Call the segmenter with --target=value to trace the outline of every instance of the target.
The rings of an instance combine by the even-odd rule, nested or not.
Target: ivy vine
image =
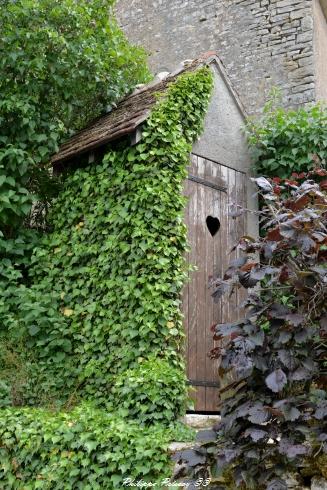
[[[201,133],[213,83],[211,69],[205,67],[186,73],[170,86],[165,97],[159,100],[144,126],[142,141],[132,148],[124,142],[110,148],[101,162],[88,167],[67,171],[62,190],[53,203],[48,221],[51,230],[34,250],[28,274],[28,286],[20,273],[4,265],[1,271],[1,356],[0,403],[5,407],[15,406],[28,408],[3,408],[0,426],[1,456],[0,483],[15,488],[58,488],[61,481],[67,482],[67,488],[85,488],[87,474],[92,475],[92,488],[114,488],[128,472],[149,479],[167,474],[167,455],[162,466],[162,445],[154,444],[149,455],[144,447],[146,437],[151,446],[154,432],[145,428],[160,422],[159,430],[169,427],[185,409],[187,396],[183,355],[183,336],[180,293],[187,276],[187,267],[184,257],[187,246],[183,213],[185,202],[182,192],[193,141]],[[108,412],[125,421],[134,421],[129,430],[109,442],[115,429],[110,429],[104,442],[101,422]],[[127,450],[131,437],[142,446],[145,456],[142,463],[130,467],[135,449]],[[67,438],[58,439],[61,430],[69,430]],[[88,416],[78,407],[90,406]],[[53,462],[59,453],[63,459],[57,463]],[[61,409],[49,415],[48,409]],[[93,440],[92,448],[86,444],[89,439]],[[92,451],[100,445],[100,453]]]

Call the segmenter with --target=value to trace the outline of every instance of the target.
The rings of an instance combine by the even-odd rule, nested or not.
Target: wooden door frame
[[[234,222],[231,226],[231,221],[227,217],[227,207],[228,203],[227,200],[234,190],[234,188],[241,185],[244,198],[246,190],[245,185],[245,181],[246,173],[229,167],[211,159],[204,158],[203,156],[192,153],[191,156],[192,160],[191,169],[195,170],[195,160],[197,161],[196,166],[201,160],[202,168],[204,172],[204,176],[196,175],[199,171],[199,166],[195,172],[191,170],[186,178],[186,182],[189,181],[200,185],[218,192],[220,196],[218,206],[223,206],[218,210],[221,214],[223,213],[226,218],[225,223],[228,227],[228,232],[226,226],[225,241],[231,243],[232,238],[228,238],[227,235],[235,225]],[[218,379],[218,371],[217,374],[217,382],[210,379],[206,380],[206,374],[203,380],[200,375],[198,379],[192,379],[197,376],[189,376],[188,384],[195,387],[206,388],[205,392],[209,393],[209,399],[214,387],[216,391],[221,385]],[[205,395],[205,401],[200,408],[195,406],[195,409],[191,412],[202,413],[219,413],[219,406],[217,403],[217,409],[213,410],[212,409],[208,410],[207,407],[212,408],[212,404],[206,402],[206,398],[208,395]],[[190,359],[189,344],[189,340],[188,336],[191,322],[190,318],[191,314],[188,310],[187,315],[187,324],[186,328],[187,342],[186,356],[188,365]],[[212,176],[207,179],[205,178],[206,170],[213,172],[212,168],[216,168],[217,175],[223,176],[227,176],[227,184],[221,177],[214,181]],[[228,181],[230,174],[234,176],[234,185],[233,189],[229,188]],[[185,217],[186,223],[189,227],[191,217],[189,209],[189,215]],[[229,259],[226,258],[223,265],[227,269],[227,260],[229,263]],[[245,232],[246,228],[246,223],[244,222],[242,227],[242,231]],[[220,318],[221,315],[218,311],[219,320],[228,321],[227,317],[224,319]],[[198,368],[191,368],[191,370],[195,375]],[[193,193],[192,187],[187,187],[189,191]],[[197,252],[193,253],[193,258],[196,258]],[[216,308],[223,310],[222,305]],[[197,360],[191,362],[196,365],[197,365]],[[206,169],[205,165],[206,163],[210,163]],[[220,245],[218,250],[224,250]],[[204,328],[209,327],[205,322]],[[209,190],[209,203],[211,198]],[[182,306],[185,312],[185,305]],[[213,300],[212,301],[213,308],[214,306],[215,308]],[[219,239],[219,243],[221,243],[221,239]],[[211,314],[210,313],[208,317],[209,319]],[[207,333],[205,338],[208,338]],[[211,171],[209,168],[211,165]],[[222,196],[226,196],[223,199]],[[195,327],[196,331],[198,327]]]

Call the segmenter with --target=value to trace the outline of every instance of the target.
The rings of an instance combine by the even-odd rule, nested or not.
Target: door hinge
[[[187,384],[194,386],[212,387],[216,388],[220,388],[220,384],[215,382],[207,381],[189,380],[188,380]]]
[[[199,177],[194,176],[190,174],[189,174],[187,178],[189,180],[200,184],[213,189],[218,190],[218,191],[227,193],[227,188],[213,183]]]

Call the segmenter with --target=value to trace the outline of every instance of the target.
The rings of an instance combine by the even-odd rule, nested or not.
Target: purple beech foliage
[[[234,481],[235,488],[251,488],[273,490],[287,489],[285,475],[291,471],[300,472],[306,459],[327,453],[327,429],[326,425],[327,405],[326,388],[327,288],[327,171],[319,168],[307,174],[293,175],[291,180],[255,178],[261,202],[260,218],[262,234],[261,238],[242,237],[236,246],[242,256],[231,262],[223,277],[211,279],[212,294],[216,301],[240,288],[249,289],[245,304],[246,316],[237,322],[214,325],[212,329],[219,345],[209,355],[220,360],[219,374],[224,387],[221,391],[222,421],[214,430],[217,438],[187,451],[187,457],[181,452],[176,458],[187,463],[189,471],[194,477],[205,472],[218,482],[228,470]]]

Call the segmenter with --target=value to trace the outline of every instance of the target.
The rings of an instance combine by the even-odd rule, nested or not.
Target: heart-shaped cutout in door
[[[220,222],[218,218],[210,216],[209,215],[206,219],[206,224],[209,231],[212,236],[213,238],[219,230],[220,228]]]

